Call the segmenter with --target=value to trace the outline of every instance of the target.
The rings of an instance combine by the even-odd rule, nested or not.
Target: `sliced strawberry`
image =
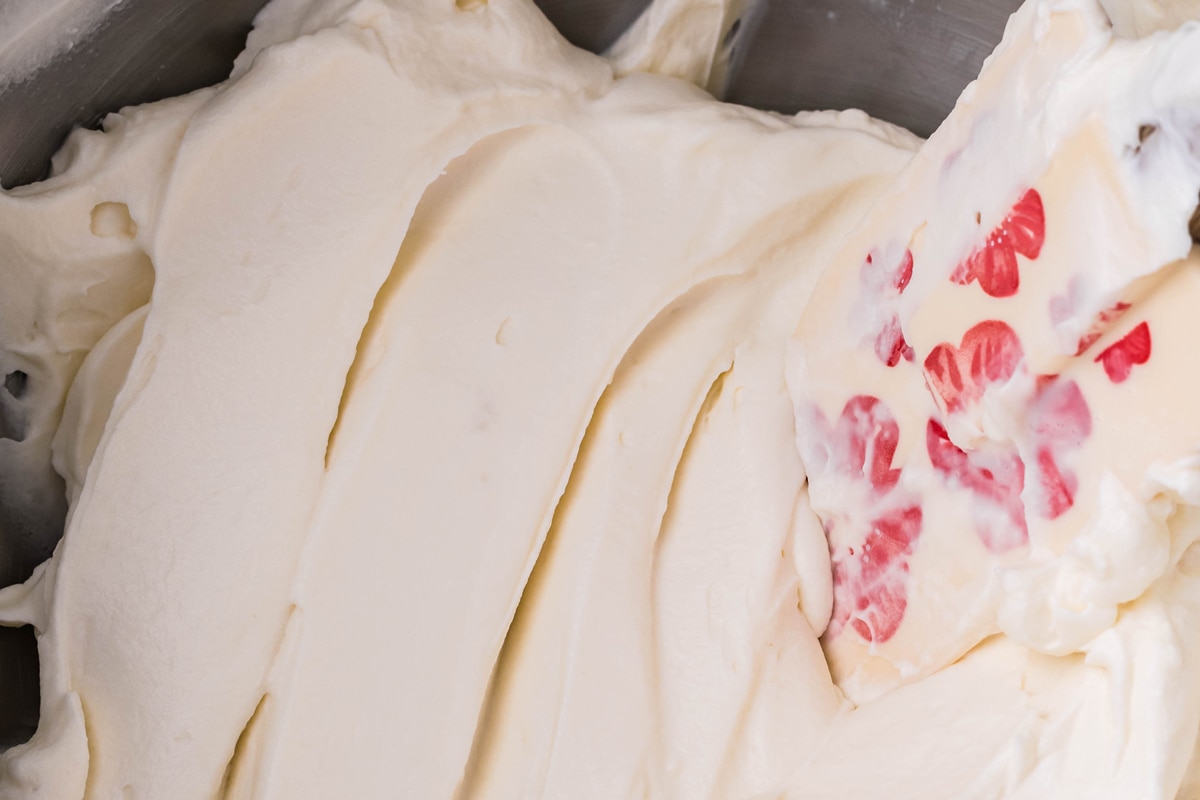
[[[1076,329],[1079,324],[1084,321],[1083,316],[1094,301],[1087,296],[1089,281],[1083,274],[1074,274],[1068,282],[1065,292],[1051,297],[1049,303],[1050,322],[1055,329],[1065,326]],[[1109,330],[1113,323],[1120,319],[1131,306],[1129,300],[1120,300],[1096,312],[1077,342],[1073,355],[1080,355],[1089,348]]]
[[[903,293],[912,278],[914,262],[911,251],[906,249],[899,265],[890,272],[881,269],[874,254],[868,254],[862,269],[863,284],[871,305],[882,306],[881,315],[885,312],[891,300]],[[888,315],[874,337],[874,349],[878,358],[888,367],[895,367],[902,359],[911,362],[915,359],[914,351],[904,338],[898,315],[894,312]]]
[[[907,248],[899,266],[896,271],[894,284],[898,292],[901,293],[906,289],[911,280],[913,274],[914,262],[912,251]]]
[[[892,316],[877,335],[875,342],[875,351],[880,360],[888,367],[895,367],[902,359],[909,362],[914,361],[914,349],[906,342],[897,314]]]
[[[1045,219],[1043,203],[1039,193],[1031,188],[1023,195],[1001,225],[1010,238],[1017,253],[1031,260],[1038,258],[1045,239]]]
[[[980,286],[986,294],[999,298],[1014,296],[1019,288],[1019,273],[1015,251],[1010,240],[1001,229],[997,229],[988,237],[983,246],[978,248],[965,260],[959,264],[951,275],[951,280],[958,285],[968,285],[974,281],[978,281]]]
[[[923,515],[919,506],[907,505],[885,512],[873,522],[870,531],[859,548],[842,557],[835,556],[833,563],[833,614],[827,637],[835,637],[848,624],[867,642],[882,643],[894,636],[902,621],[907,603],[908,558],[920,533]]]
[[[1076,476],[1061,464],[1065,455],[1080,447],[1091,433],[1092,419],[1085,397],[1077,384],[1071,380],[1063,380],[1053,376],[1041,376],[1047,380],[1039,380],[1037,393],[1029,411],[1029,428],[1036,446],[1035,476],[1036,490],[1032,495],[1031,510],[1041,518],[1056,519],[1073,506],[1078,484]]]
[[[847,626],[869,642],[884,642],[893,635],[901,623],[906,607],[908,557],[921,531],[922,511],[918,500],[899,486],[901,470],[892,466],[899,439],[899,425],[884,402],[873,396],[858,395],[847,401],[837,421],[831,427],[817,410],[805,431],[818,437],[813,446],[803,445],[813,496],[834,497],[836,505],[822,513],[822,522],[830,543],[834,590],[834,614],[826,638],[836,637]]]
[[[847,402],[833,431],[830,446],[830,468],[842,476],[866,480],[876,494],[885,493],[897,484],[901,471],[890,466],[899,440],[899,426],[887,406],[874,397],[859,394]]]
[[[963,286],[977,280],[984,293],[997,298],[1010,297],[1017,293],[1020,284],[1017,253],[1031,260],[1037,258],[1044,242],[1045,230],[1044,207],[1039,193],[1031,188],[1021,198],[1006,217],[970,255],[954,269],[949,279]]]
[[[1037,454],[1038,478],[1041,491],[1036,510],[1044,518],[1054,520],[1072,507],[1077,486],[1077,481],[1074,475],[1069,473],[1064,474],[1059,468],[1050,449],[1042,447]]]
[[[1108,329],[1111,324],[1118,319],[1132,306],[1128,302],[1118,302],[1111,306],[1101,311],[1086,333],[1081,337],[1075,355],[1080,355],[1099,339]]]
[[[1109,379],[1114,383],[1124,382],[1129,376],[1134,366],[1146,363],[1151,356],[1151,341],[1150,330],[1147,322],[1141,322],[1122,338],[1105,349],[1096,357],[1095,361],[1102,364]]]
[[[1092,420],[1089,407],[1081,390],[1075,381],[1062,379],[1058,376],[1039,376],[1036,384],[1037,388],[1029,414],[1029,426],[1036,440],[1058,448],[1078,448],[1086,439],[1092,431]]]
[[[952,442],[944,426],[934,418],[927,422],[926,443],[930,460],[935,470],[951,485],[971,491],[979,502],[973,506],[976,533],[990,552],[1003,552],[1022,545],[1029,539],[1021,493],[1024,485],[1024,464],[1014,448],[1007,448],[1001,451],[964,451]]]
[[[941,422],[932,418],[927,422],[926,439],[927,451],[934,470],[952,487],[965,489],[973,493],[976,501],[972,509],[976,533],[990,552],[1002,552],[1024,544],[1028,540],[1027,511],[1045,519],[1055,519],[1073,506],[1078,483],[1074,474],[1062,465],[1065,456],[1082,445],[1091,432],[1092,418],[1086,401],[1077,383],[1053,375],[1040,375],[1035,378],[1035,391],[1027,413],[1030,452],[1036,454],[1032,463],[1032,491],[1026,493],[1026,468],[1015,443],[989,443],[982,449],[965,451],[953,443]]]
[[[1006,381],[1012,376],[1023,358],[1023,349],[1017,334],[1001,320],[988,320],[978,324],[965,333],[958,349],[948,343],[940,344],[934,348],[924,362],[927,383],[935,398],[951,413],[979,400],[989,385]]]

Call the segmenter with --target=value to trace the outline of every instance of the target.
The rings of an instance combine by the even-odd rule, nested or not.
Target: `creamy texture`
[[[103,132],[74,133],[46,182],[0,194],[0,234],[14,255],[4,269],[3,355],[27,374],[22,456],[65,481],[70,513],[63,543],[28,583],[0,591],[0,619],[37,626],[42,669],[42,722],[33,740],[0,756],[0,796],[17,798],[638,797],[1187,797],[1200,708],[1197,561],[1197,426],[1171,380],[1186,370],[1188,313],[1200,283],[1186,228],[1200,189],[1194,146],[1200,109],[1200,25],[1111,32],[1104,9],[1086,1],[1030,3],[947,124],[914,158],[919,140],[856,112],[779,116],[721,104],[676,77],[714,87],[736,5],[655,3],[606,60],[572,49],[529,2],[274,0],[263,12],[230,81],[216,88],[110,116]],[[924,360],[977,322],[1000,316],[1026,343],[1002,380],[952,407]],[[871,509],[912,528],[914,506],[924,510],[901,569],[847,571],[844,548],[870,543]],[[1044,526],[1035,513],[1058,495],[1021,491],[1009,447],[1045,473],[1041,451],[1070,478],[1073,509]],[[1088,433],[1022,416],[1035,391],[1074,380],[1089,404]],[[973,260],[973,241],[991,230],[1020,251],[1022,289],[1000,311],[981,291],[1010,262]],[[846,398],[871,394],[895,410],[897,436],[863,405],[870,447],[844,456],[831,445]],[[984,501],[968,498],[972,457],[991,472]],[[880,589],[847,614],[847,574]],[[1150,356],[1125,342],[1138,319],[1154,325]],[[1044,233],[1031,234],[1029,188],[1037,186]],[[937,455],[958,465],[957,484],[938,484]],[[931,415],[946,429],[919,464]],[[1045,278],[1029,277],[1033,237]],[[1029,521],[1014,534],[1016,496]]]
[[[1187,231],[1200,191],[1200,164],[1193,145],[1200,130],[1200,25],[1137,41],[1114,37],[1097,8],[1026,6],[1010,23],[1008,37],[952,115],[831,262],[794,338],[788,376],[797,402],[797,441],[808,467],[813,508],[827,523],[834,566],[834,611],[824,641],[833,675],[850,697],[862,702],[935,673],[995,633],[1051,657],[1084,656],[1076,672],[1080,705],[1056,708],[1029,736],[1040,758],[1011,790],[1020,797],[1070,793],[1087,797],[1174,796],[1187,768],[1200,719],[1195,630],[1200,591],[1188,553],[1199,535],[1194,507],[1200,427],[1178,382],[1193,360],[1185,331],[1200,288],[1200,258]],[[1071,731],[1059,750],[1044,752],[1055,728]]]

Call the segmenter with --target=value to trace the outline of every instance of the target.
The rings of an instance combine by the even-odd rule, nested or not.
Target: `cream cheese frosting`
[[[8,249],[0,344],[28,382],[19,406],[28,481],[65,481],[69,520],[60,547],[27,583],[0,591],[0,619],[37,628],[42,676],[41,724],[32,741],[0,755],[0,796],[17,798],[1038,797],[1189,797],[1200,712],[1200,569],[1195,550],[1199,431],[1175,382],[1188,372],[1186,325],[1200,281],[1187,227],[1199,195],[1200,29],[1188,7],[1035,0],[1019,12],[984,72],[930,143],[854,111],[781,116],[718,103],[687,81],[712,87],[736,5],[655,3],[606,60],[571,48],[528,0],[272,0],[224,85],[108,117],[102,131],[73,133],[47,181],[0,194],[0,234]],[[1005,325],[1024,345],[1000,379],[948,399],[938,369],[968,349],[964,331],[985,320]],[[863,566],[870,543],[905,551],[883,578]],[[1048,463],[1070,488],[1071,508],[1056,510]],[[869,445],[842,455],[828,442],[855,441],[865,423]],[[986,292],[1012,275],[1025,287],[1000,299]]]

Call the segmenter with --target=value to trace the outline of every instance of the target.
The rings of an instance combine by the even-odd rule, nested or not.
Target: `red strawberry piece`
[[[1045,519],[1055,519],[1072,507],[1078,486],[1076,475],[1062,465],[1064,456],[1081,446],[1091,432],[1092,420],[1086,399],[1076,382],[1053,375],[1038,375],[1035,380],[1035,391],[1027,415],[1030,452],[1035,454],[1030,467],[1033,492],[1026,492],[1026,466],[1014,444],[989,443],[981,449],[965,451],[952,442],[944,426],[936,418],[927,422],[926,443],[931,465],[949,486],[967,489],[974,494],[973,520],[978,536],[990,552],[1002,552],[1024,544],[1028,540],[1027,511]]]
[[[880,360],[888,367],[895,367],[902,359],[910,362],[914,361],[914,350],[905,340],[898,316],[893,314],[876,337],[875,344],[875,351]]]
[[[890,274],[876,267],[876,258],[870,253],[866,258],[862,273],[864,283],[875,304],[883,304],[887,302],[890,295],[899,296],[905,289],[911,280],[913,272],[913,255],[907,248],[899,264]],[[915,357],[912,347],[906,342],[897,313],[892,313],[875,335],[874,348],[877,356],[887,367],[894,367],[903,359],[912,363]]]
[[[1082,312],[1080,306],[1090,303],[1087,293],[1087,280],[1081,273],[1071,277],[1063,294],[1051,297],[1049,305],[1050,320],[1053,327],[1058,328],[1066,323],[1076,324],[1076,319]],[[1097,313],[1078,340],[1074,355],[1080,355],[1099,339],[1132,305],[1128,301],[1117,301]]]
[[[1142,322],[1122,338],[1105,349],[1096,357],[1095,361],[1102,364],[1109,379],[1114,383],[1124,382],[1129,376],[1134,366],[1146,363],[1151,356],[1151,337],[1148,322]]]
[[[1003,552],[1022,545],[1029,539],[1021,493],[1024,485],[1024,464],[1013,447],[990,451],[976,450],[968,453],[953,443],[941,422],[931,418],[928,423],[926,436],[927,450],[934,469],[951,485],[967,489],[976,496],[974,521],[977,533],[987,549],[992,552]]]
[[[1092,421],[1089,407],[1081,390],[1074,381],[1057,379],[1057,376],[1040,376],[1037,393],[1031,406],[1029,416],[1030,430],[1036,443],[1035,479],[1037,490],[1033,496],[1032,511],[1042,518],[1055,519],[1072,507],[1078,484],[1075,475],[1061,466],[1062,456],[1080,446],[1091,433]]]
[[[1014,296],[1019,288],[1019,272],[1014,248],[1001,229],[997,229],[988,238],[982,246],[973,251],[967,259],[959,264],[951,275],[952,282],[961,285],[968,285],[974,281],[978,281],[980,286],[986,294],[999,298]]]
[[[890,510],[873,521],[871,529],[861,546],[844,557],[835,557],[833,564],[834,610],[827,637],[835,636],[848,624],[867,642],[882,643],[893,637],[901,623],[907,606],[907,560],[920,533],[923,515],[919,506],[909,505]]]
[[[831,437],[829,468],[844,476],[865,479],[877,494],[885,493],[897,484],[901,470],[890,467],[899,439],[899,426],[887,406],[874,397],[859,395],[850,399],[845,405]]]
[[[1077,448],[1089,436],[1092,428],[1092,420],[1089,407],[1081,390],[1075,381],[1062,379],[1057,376],[1038,376],[1034,400],[1030,408],[1029,421],[1031,431],[1037,440],[1057,448]]]
[[[899,293],[903,293],[910,282],[913,274],[914,262],[912,251],[907,248],[895,275],[894,285]]]
[[[1041,494],[1037,510],[1040,516],[1051,520],[1055,519],[1072,507],[1077,486],[1077,481],[1071,473],[1065,474],[1060,470],[1051,451],[1047,448],[1041,448],[1037,454],[1038,478]]]
[[[819,432],[814,446],[802,445],[814,492],[828,480],[836,488],[837,506],[822,514],[825,531],[830,540],[834,590],[834,611],[826,637],[832,638],[848,627],[869,642],[883,642],[895,634],[906,610],[908,557],[921,531],[922,513],[919,503],[898,486],[901,470],[892,466],[899,438],[899,425],[885,404],[876,397],[860,395],[850,398],[833,427],[828,425],[818,410],[806,430]],[[842,543],[836,543],[835,530]]]
[[[1044,207],[1039,193],[1031,188],[1024,194],[1005,218],[971,254],[955,268],[950,278],[953,282],[962,285],[977,281],[986,294],[999,298],[1015,295],[1019,288],[1019,273],[1016,255],[1020,254],[1031,260],[1037,258],[1044,242],[1045,230]]]
[[[1075,355],[1080,355],[1099,339],[1108,329],[1112,322],[1120,318],[1127,309],[1131,307],[1131,303],[1123,302],[1119,302],[1101,311],[1086,333],[1081,337]]]
[[[1023,349],[1017,334],[1004,321],[988,320],[978,324],[965,333],[958,349],[948,343],[939,344],[931,351],[924,363],[927,382],[936,400],[940,399],[948,412],[953,412],[980,399],[990,384],[1007,381],[1014,373],[1023,358]]]
[[[894,268],[889,269],[884,265],[879,257],[878,251],[873,249],[866,257],[861,268],[861,277],[863,284],[881,294],[889,294],[897,296],[906,289],[913,275],[914,259],[910,249],[906,249],[899,262]]]
[[[1037,259],[1044,243],[1045,233],[1045,219],[1043,203],[1039,193],[1034,189],[1030,189],[1023,195],[1001,225],[1011,240],[1016,252],[1031,260]]]

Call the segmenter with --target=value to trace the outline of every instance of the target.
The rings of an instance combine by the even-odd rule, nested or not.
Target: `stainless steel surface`
[[[1019,0],[760,0],[729,40],[735,51],[726,100],[788,113],[807,108],[859,108],[927,135],[936,127],[999,39],[1007,16],[1019,5]],[[45,174],[50,157],[71,126],[96,124],[103,114],[126,105],[171,96],[224,79],[262,0],[125,0],[90,38],[23,82],[0,89],[0,183],[9,186],[37,180]],[[542,9],[570,41],[594,52],[607,47],[637,16],[649,0],[537,0]]]
[[[861,108],[872,115],[904,126],[927,137],[948,114],[965,85],[978,74],[983,61],[1000,40],[1008,16],[1018,8],[1021,0],[768,0],[743,22],[725,99],[742,104],[787,112],[818,108]]]
[[[165,98],[217,82],[227,77],[232,61],[244,42],[253,17],[266,0],[129,0],[117,6],[93,34],[26,80],[0,89],[0,183],[7,187],[37,180],[45,175],[52,154],[72,127],[96,125],[104,114],[127,105]]]
[[[534,0],[546,16],[568,40],[577,46],[592,52],[601,52],[611,45],[629,25],[635,21],[645,7],[649,5],[650,0]]]
[[[1006,17],[1020,2],[1015,0],[759,0],[731,30],[725,41],[731,52],[726,99],[784,113],[809,108],[858,107],[927,136],[944,117],[1001,35]],[[0,183],[7,187],[39,180],[46,174],[50,158],[72,126],[93,126],[109,111],[186,92],[224,79],[263,0],[125,0],[81,43],[23,81],[0,88]],[[0,629],[0,748],[27,739],[36,725],[38,700],[37,659],[31,630]],[[633,21],[650,0],[536,0],[546,14],[573,43],[595,52],[604,49]],[[0,585],[24,579],[49,549],[61,528],[61,518],[54,517],[32,545],[0,530]]]

